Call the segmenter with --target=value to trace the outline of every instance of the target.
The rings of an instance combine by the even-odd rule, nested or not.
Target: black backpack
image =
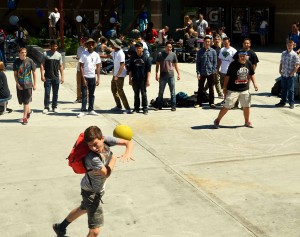
[[[276,81],[274,85],[271,89],[271,94],[276,96],[280,97],[281,93],[281,80],[277,80],[279,81]]]

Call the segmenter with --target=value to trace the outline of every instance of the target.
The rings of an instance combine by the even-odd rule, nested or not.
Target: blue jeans
[[[87,103],[87,90],[89,93],[89,102],[88,111],[91,111],[94,110],[94,102],[95,98],[94,94],[96,86],[96,78],[89,78],[85,77],[86,83],[87,81],[87,86],[85,86],[85,87],[81,85],[82,100],[82,104],[81,111],[87,111],[86,109]]]
[[[52,101],[52,109],[57,108],[58,94],[58,93],[60,82],[59,80],[52,79],[46,78],[46,80],[44,83],[45,94],[44,97],[44,108],[50,109],[49,108],[50,103],[50,99],[51,87],[53,92]]]
[[[294,105],[294,81],[296,77],[283,77],[282,75],[281,80],[281,102],[279,103],[285,104],[288,98],[288,101],[290,105]]]
[[[162,76],[159,80],[159,85],[158,102],[158,107],[161,108],[163,104],[163,96],[166,84],[168,84],[170,90],[171,100],[171,107],[176,107],[176,102],[175,85],[175,79],[174,77],[162,78]]]

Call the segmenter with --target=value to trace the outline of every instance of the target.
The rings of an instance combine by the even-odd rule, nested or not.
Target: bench
[[[4,114],[6,111],[7,105],[7,101],[9,101],[12,97],[12,96],[11,94],[8,98],[4,98],[0,99],[0,115]]]

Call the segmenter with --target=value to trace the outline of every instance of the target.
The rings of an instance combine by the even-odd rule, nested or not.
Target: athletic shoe
[[[216,107],[216,105],[214,104],[210,104],[210,108],[215,109]]]
[[[219,128],[219,122],[216,118],[214,121],[214,128],[217,129]]]
[[[249,128],[253,128],[253,126],[251,122],[249,121],[244,123],[246,124],[244,126],[248,127]]]
[[[77,115],[77,118],[81,118],[87,115],[87,112],[84,111],[80,113]]]
[[[155,107],[154,109],[155,111],[162,110],[162,107]]]
[[[81,99],[77,99],[72,103],[81,103],[83,101]]]
[[[141,111],[138,109],[133,109],[132,112],[132,114],[139,113]]]
[[[285,103],[280,102],[277,104],[274,105],[277,107],[284,107],[285,105]]]
[[[29,124],[28,123],[27,118],[23,118],[22,124],[25,125]]]
[[[9,108],[6,108],[6,112],[9,113],[11,113],[13,110]]]
[[[58,108],[54,108],[51,110],[55,113],[59,113],[59,112]]]
[[[291,109],[294,109],[294,104],[292,104],[288,107]]]
[[[129,109],[127,110],[126,110],[122,113],[125,114],[132,114],[131,110]]]
[[[203,106],[199,104],[194,104],[194,108],[199,108]]]
[[[65,237],[66,231],[67,230],[62,230],[59,228],[59,224],[53,224],[53,229],[55,232],[57,236],[58,237]]]
[[[49,112],[49,108],[45,108],[42,113],[44,114],[48,114]]]
[[[171,110],[171,111],[175,112],[173,111],[176,111],[176,107],[172,107]]]
[[[30,119],[31,115],[32,113],[33,115],[33,110],[31,110],[30,113],[27,114],[27,119]]]
[[[148,113],[148,109],[144,109],[143,112],[144,115],[147,115]]]
[[[120,108],[116,106],[110,109],[113,111],[119,111],[123,109],[121,108]]]
[[[91,111],[90,112],[89,110],[88,115],[91,115],[98,116],[99,114],[93,110]]]

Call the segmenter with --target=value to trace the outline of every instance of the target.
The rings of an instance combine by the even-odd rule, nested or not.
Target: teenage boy
[[[142,43],[138,42],[135,44],[136,52],[130,57],[129,70],[129,84],[132,85],[134,92],[134,108],[133,113],[137,112],[137,114],[140,110],[140,93],[141,93],[143,112],[143,114],[147,115],[148,113],[147,88],[150,84],[151,63],[150,59],[143,51],[143,47]]]
[[[131,112],[129,104],[123,88],[124,84],[124,79],[127,75],[127,71],[125,67],[125,56],[124,52],[121,47],[116,41],[112,40],[110,40],[112,47],[114,51],[111,54],[114,62],[114,66],[113,77],[111,83],[111,89],[116,105],[112,110],[115,111],[120,111],[122,108],[121,100],[123,104],[123,105],[125,109],[124,113],[130,114]]]
[[[45,92],[44,97],[44,108],[43,112],[44,114],[48,114],[50,110],[49,106],[50,104],[50,99],[51,87],[53,92],[52,101],[52,110],[54,113],[58,113],[57,107],[58,97],[59,85],[64,83],[64,72],[62,60],[62,56],[58,51],[57,53],[58,45],[55,39],[50,42],[50,50],[44,52],[43,57],[44,57],[42,62],[40,66],[41,75],[41,79],[44,83]],[[61,75],[61,79],[60,79],[59,75],[59,71]]]
[[[224,80],[223,92],[225,96],[225,103],[219,113],[218,117],[214,121],[214,128],[219,128],[219,124],[224,115],[228,112],[228,110],[232,108],[239,98],[243,111],[245,122],[245,127],[253,128],[253,126],[249,119],[250,114],[251,96],[249,92],[249,84],[251,79],[256,92],[258,89],[255,79],[253,66],[250,61],[246,59],[247,53],[246,51],[239,51],[239,61],[234,61],[229,65],[227,73]]]
[[[87,50],[83,51],[79,60],[80,64],[80,68],[82,76],[82,82],[81,86],[82,100],[81,112],[76,116],[79,118],[83,117],[88,114],[97,116],[99,114],[94,111],[94,102],[95,98],[94,94],[96,86],[100,85],[100,76],[101,60],[99,54],[93,50],[97,44],[91,37],[85,43]],[[87,96],[89,99],[89,103],[88,110],[86,109],[87,103]],[[86,95],[88,90],[88,96]],[[97,74],[97,79],[95,78]]]
[[[32,90],[36,90],[36,66],[32,59],[28,58],[27,55],[27,49],[25,48],[21,48],[19,52],[19,58],[16,59],[13,64],[14,77],[16,82],[17,93],[18,101],[20,105],[23,104],[23,119],[21,119],[21,121],[25,126],[28,122],[29,117],[30,118],[31,111],[29,105],[29,104],[32,100]],[[32,78],[33,76],[33,80],[32,82]]]
[[[175,53],[172,52],[172,44],[171,42],[167,42],[165,47],[165,51],[158,54],[158,56],[156,60],[156,79],[159,83],[158,103],[158,107],[154,109],[157,110],[162,109],[163,101],[163,96],[166,85],[167,83],[168,85],[170,90],[171,98],[171,111],[176,111],[176,103],[175,84],[174,69],[176,70],[177,74],[177,80],[180,80],[180,75],[178,65],[178,61]]]
[[[72,210],[64,220],[60,223],[54,224],[53,228],[58,237],[64,237],[66,233],[66,229],[68,225],[82,215],[87,213],[89,232],[87,237],[96,237],[100,233],[100,229],[103,225],[103,212],[101,203],[101,199],[104,194],[106,181],[111,174],[115,165],[116,157],[112,153],[109,146],[118,145],[126,146],[126,150],[124,154],[121,158],[123,161],[132,159],[131,156],[133,145],[132,141],[128,141],[123,139],[119,139],[112,137],[103,136],[99,127],[91,126],[86,129],[84,133],[84,140],[88,145],[91,151],[88,154],[83,161],[87,170],[89,170],[81,180],[81,189],[82,201],[80,206]]]

